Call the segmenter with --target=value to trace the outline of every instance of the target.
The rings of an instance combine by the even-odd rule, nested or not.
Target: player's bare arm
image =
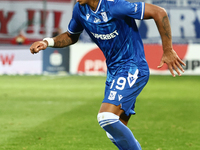
[[[165,62],[167,64],[172,75],[172,76],[176,77],[175,76],[173,69],[177,72],[180,77],[181,75],[179,68],[183,73],[184,71],[184,70],[181,65],[181,64],[185,66],[185,63],[181,60],[173,49],[172,43],[172,39],[171,30],[169,19],[165,9],[161,8],[161,7],[146,3],[145,8],[144,20],[145,19],[154,19],[154,20],[156,24],[162,40],[163,51],[163,55],[159,66],[157,67],[160,68],[164,65]]]
[[[51,42],[53,42],[53,46],[52,47],[56,48],[60,48],[68,46],[73,44],[77,42],[80,35],[81,34],[71,34],[68,32],[64,32],[66,33],[63,33],[53,38],[51,38]],[[50,44],[48,40],[43,40],[45,41],[39,41],[35,42],[31,45],[30,50],[32,54],[38,53],[41,50],[45,50],[49,45],[50,47],[49,43]]]
[[[52,47],[59,48],[66,47],[73,44],[77,42],[80,35],[81,34],[71,34],[68,32],[64,32],[66,33],[63,33],[53,38],[54,40],[54,46]]]

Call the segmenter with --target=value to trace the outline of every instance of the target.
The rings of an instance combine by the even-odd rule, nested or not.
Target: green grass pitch
[[[98,124],[96,117],[104,95],[105,77],[82,76],[0,76],[0,149],[3,150],[118,150],[107,138],[105,133]],[[132,117],[128,125],[142,146],[143,150],[200,150],[200,76],[183,76],[174,78],[170,76],[151,76],[147,85],[139,96],[136,103],[136,115]]]

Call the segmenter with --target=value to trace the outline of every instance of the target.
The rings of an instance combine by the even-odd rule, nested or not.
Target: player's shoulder
[[[126,0],[104,0],[108,3],[109,9],[109,11],[112,16],[116,18],[120,18],[119,17],[122,12],[124,12],[124,11],[123,8],[124,10],[123,6],[127,4],[123,4],[127,2]]]
[[[106,0],[109,1],[109,5],[110,13],[113,17],[118,18],[122,18],[120,19],[124,18],[124,17],[129,15],[130,17],[130,14],[136,14],[140,11],[142,11],[144,7],[143,4],[145,2],[135,2],[133,3],[126,0]]]
[[[127,2],[126,0],[105,0],[107,3],[112,4],[116,4],[120,3]]]
[[[75,2],[74,9],[79,9],[79,5],[81,5],[77,2],[76,4]]]
[[[103,0],[111,6],[115,6],[113,5],[116,4],[120,1],[122,0]]]

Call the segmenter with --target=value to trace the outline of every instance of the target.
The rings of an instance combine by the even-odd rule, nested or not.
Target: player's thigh
[[[129,120],[131,116],[131,114],[127,116],[124,112],[124,110],[122,110],[120,104],[119,106],[113,105],[115,104],[106,103],[102,103],[102,104],[100,108],[99,113],[104,112],[111,112],[119,116],[121,118],[119,118],[121,122],[127,126]]]
[[[119,106],[109,103],[102,103],[100,108],[99,113],[104,112],[111,112],[119,116],[125,111],[121,109],[121,105],[117,105]]]

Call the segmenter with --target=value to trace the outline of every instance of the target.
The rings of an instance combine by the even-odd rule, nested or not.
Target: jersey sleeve
[[[111,11],[111,15],[112,13],[113,17],[117,18],[121,18],[122,19],[126,17],[126,16],[133,17],[131,18],[142,20],[144,18],[145,4],[144,2],[139,2],[131,3],[127,1],[123,0],[118,0],[114,1],[114,2],[110,8],[112,9],[110,9]]]
[[[73,11],[72,18],[70,21],[69,25],[68,26],[68,32],[72,34],[77,34],[82,32],[83,31],[83,27],[79,19],[79,14],[78,13],[79,11],[78,6],[78,2],[74,7]]]

